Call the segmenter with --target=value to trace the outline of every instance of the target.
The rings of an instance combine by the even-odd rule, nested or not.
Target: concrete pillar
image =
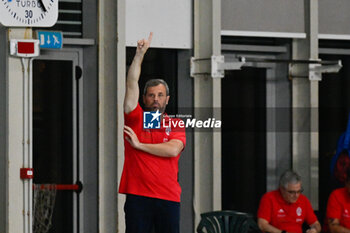
[[[195,228],[200,220],[200,214],[204,212],[221,209],[221,132],[217,131],[213,132],[195,132],[194,137],[194,198]],[[194,59],[209,58],[213,55],[219,55],[221,52],[221,0],[194,0]],[[217,119],[221,119],[221,79],[213,79],[209,74],[199,74],[194,76],[194,97],[195,117],[198,118],[204,114],[203,108],[212,109],[212,116]],[[210,64],[206,63],[206,70],[210,70]]]
[[[123,122],[122,115],[122,99],[125,77],[125,53],[124,32],[118,32],[124,30],[123,9],[118,7],[125,5],[124,0],[112,1],[114,0],[98,1],[99,7],[98,19],[99,25],[99,53],[98,57],[99,103],[99,134],[98,136],[99,144],[99,212],[97,215],[99,218],[99,232],[103,233],[112,232],[123,232],[121,227],[124,223],[118,214],[122,204],[119,200],[117,193],[119,178],[118,174],[120,165],[122,166],[123,153],[122,126]]]
[[[125,91],[126,64],[126,40],[125,42],[126,34],[125,30],[126,8],[126,0],[118,0],[117,11],[117,20],[118,24],[117,33],[118,37],[117,38],[117,94],[117,142],[118,176],[118,187],[121,176],[123,168],[124,162],[124,140],[123,136],[124,120],[124,111],[123,106]],[[125,224],[124,211],[125,195],[118,195],[118,232],[125,232]]]
[[[318,152],[319,148],[318,125],[318,81],[311,81],[307,78],[293,78],[292,85],[293,127],[293,169],[297,171],[302,177],[305,194],[309,197],[314,209],[318,209]],[[307,35],[307,39],[295,39],[293,42],[293,59],[318,59],[318,0],[304,0],[305,16],[305,30]],[[308,69],[308,65],[297,65],[294,70],[296,75],[299,71],[300,76],[304,75]]]

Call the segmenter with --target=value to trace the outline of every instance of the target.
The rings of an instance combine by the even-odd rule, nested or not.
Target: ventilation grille
[[[62,31],[64,39],[65,38],[82,38],[82,1],[80,0],[59,0],[59,12],[58,19],[56,23],[53,27],[47,28],[44,29],[48,30],[57,31]],[[44,30],[42,28],[38,30]]]

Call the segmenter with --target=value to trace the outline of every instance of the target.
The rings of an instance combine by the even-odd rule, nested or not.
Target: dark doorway
[[[73,61],[43,60],[34,60],[33,67],[33,152],[34,184],[73,184]],[[73,193],[70,191],[57,191],[52,221],[52,226],[49,232],[60,232],[73,233]]]
[[[266,70],[259,68],[244,68],[241,70],[227,72],[222,81],[222,167],[222,208],[232,210],[247,212],[255,215],[257,210],[260,198],[266,190]]]
[[[319,105],[320,109],[319,114],[319,185],[320,188],[319,193],[319,207],[320,217],[323,218],[326,211],[326,207],[329,194],[334,189],[343,185],[339,183],[330,175],[330,162],[336,150],[337,145],[337,141],[341,134],[346,130],[348,118],[350,113],[350,96],[349,92],[350,88],[350,57],[348,56],[324,55],[320,57],[323,60],[342,60],[343,67],[341,69],[338,73],[324,74],[321,82],[319,82]]]

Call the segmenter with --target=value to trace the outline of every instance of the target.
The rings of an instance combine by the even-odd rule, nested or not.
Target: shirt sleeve
[[[305,221],[306,221],[308,225],[310,225],[314,223],[318,220],[315,214],[311,204],[309,200],[305,197],[306,209],[306,217]]]
[[[139,104],[137,104],[136,108],[129,113],[128,114],[124,113],[124,119],[125,125],[126,125],[134,129],[138,124],[142,124],[143,111]]]
[[[271,221],[272,209],[272,204],[271,200],[267,194],[264,194],[260,201],[259,207],[258,209],[257,216],[258,218],[262,218],[269,222]]]
[[[183,142],[184,148],[185,148],[186,144],[186,138],[185,127],[183,127],[181,126],[185,124],[177,124],[176,123],[177,127],[173,128],[169,136],[169,141],[173,139],[175,139],[179,140]],[[183,120],[177,119],[175,120],[181,122]]]
[[[336,219],[341,219],[341,210],[342,210],[341,206],[336,197],[336,195],[335,191],[333,191],[330,196],[328,200],[327,206],[327,210],[326,213],[327,219],[331,218]]]

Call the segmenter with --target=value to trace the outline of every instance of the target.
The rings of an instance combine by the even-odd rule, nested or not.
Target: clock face
[[[48,27],[52,26],[56,23],[58,16],[58,0],[0,0],[0,21],[4,26],[23,27]]]

